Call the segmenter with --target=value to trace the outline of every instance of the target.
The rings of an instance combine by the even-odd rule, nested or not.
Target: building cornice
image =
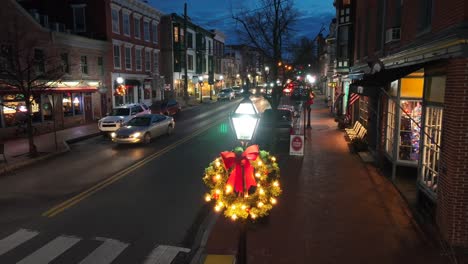
[[[452,37],[441,39],[415,47],[408,49],[380,58],[380,59],[386,68],[390,68],[399,67],[403,65],[408,65],[431,61],[439,59],[468,56],[468,38],[459,38],[453,35]],[[352,67],[352,72],[364,71],[369,68],[367,63],[361,63]]]
[[[163,15],[163,13],[155,8],[139,0],[112,0],[112,1],[111,5],[116,4],[124,8],[130,9],[134,12],[136,12],[155,20],[159,21],[161,16]]]
[[[96,50],[105,51],[109,48],[108,43],[108,42],[84,37],[77,35],[70,34],[59,32],[52,32],[53,38],[56,44],[62,44],[68,46],[88,49],[92,49]]]

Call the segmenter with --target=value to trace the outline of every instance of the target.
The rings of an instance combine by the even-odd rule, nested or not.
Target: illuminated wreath
[[[268,151],[258,150],[258,146],[255,146],[257,151],[253,158],[244,158],[244,161],[247,166],[251,166],[250,170],[254,179],[252,186],[247,187],[247,192],[238,191],[232,182],[232,177],[236,177],[236,166],[229,166],[225,156],[231,155],[235,155],[235,162],[239,166],[242,158],[248,155],[248,151],[252,146],[244,151],[241,147],[237,148],[232,152],[225,152],[221,153],[221,157],[215,159],[205,170],[205,174],[203,180],[209,189],[209,193],[205,194],[205,200],[208,202],[214,202],[214,209],[218,212],[224,210],[224,215],[234,220],[238,218],[245,219],[249,217],[253,219],[268,215],[269,212],[277,202],[277,198],[281,193],[280,182],[279,184],[280,171],[275,157],[270,155]]]

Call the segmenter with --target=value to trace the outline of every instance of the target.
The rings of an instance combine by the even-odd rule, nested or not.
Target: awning
[[[364,74],[362,79],[350,84],[349,90],[351,93],[355,93],[366,96],[373,96],[378,94],[380,88],[385,86],[389,83],[398,79],[400,79],[411,73],[425,67],[424,66],[428,64],[426,61],[426,63],[422,63],[405,66],[401,67],[386,69],[383,70],[374,74]]]
[[[70,93],[91,92],[97,92],[97,88],[95,87],[88,86],[85,86],[81,87],[59,87],[40,89],[33,89],[32,92],[34,94],[42,94],[61,93]],[[5,88],[0,88],[0,94],[17,94],[21,92],[16,88],[12,87],[11,87],[3,87]]]

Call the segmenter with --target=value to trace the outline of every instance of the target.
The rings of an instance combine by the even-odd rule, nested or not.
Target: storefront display
[[[390,98],[389,98],[388,102],[387,115],[387,123],[386,121],[387,126],[386,130],[385,147],[387,153],[391,156],[393,156],[394,137],[395,121],[395,114],[396,108],[395,110],[396,105],[394,100]]]
[[[13,94],[11,95],[5,95],[2,97],[3,113],[4,123],[6,127],[14,126],[21,122],[25,122],[27,117],[27,112],[26,103],[22,94]],[[33,100],[31,105],[32,109],[33,116],[32,121],[35,122],[41,122],[40,103],[40,99]]]
[[[428,106],[426,109],[425,122],[425,133],[423,139],[422,159],[421,178],[422,183],[428,188],[435,193],[437,190],[438,174],[439,168],[440,150],[440,146],[442,130],[442,124],[443,108],[437,107]]]
[[[399,160],[412,161],[419,161],[419,148],[420,132],[421,120],[422,108],[421,101],[417,101],[401,100],[400,127],[400,133],[399,152],[398,156]]]

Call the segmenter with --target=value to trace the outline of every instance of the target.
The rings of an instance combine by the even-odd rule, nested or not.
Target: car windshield
[[[115,110],[114,108],[110,114],[110,116],[128,116],[130,112],[130,109],[128,108],[116,108]]]
[[[147,117],[137,117],[132,119],[126,124],[129,126],[149,126],[150,122],[151,122],[151,118]]]

